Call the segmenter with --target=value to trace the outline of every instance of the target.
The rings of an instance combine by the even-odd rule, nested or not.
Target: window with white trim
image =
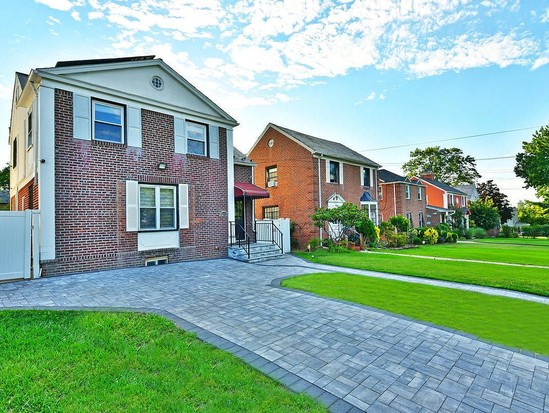
[[[364,167],[363,170],[363,186],[369,187],[372,186],[371,183],[371,169],[369,168]]]
[[[147,231],[176,229],[176,188],[173,186],[139,184],[139,230]]]
[[[383,194],[382,187],[380,184],[378,194],[379,201],[380,200],[384,199],[383,198]]]
[[[424,217],[423,212],[419,212],[419,227],[424,227],[425,225]]]
[[[18,153],[17,138],[15,138],[12,143],[12,168],[14,169],[17,167]]]
[[[341,182],[340,175],[340,163],[336,161],[329,161],[329,182],[331,183],[335,183],[339,184]]]
[[[417,198],[418,200],[422,200],[422,187],[420,186],[418,186],[418,194]]]
[[[411,212],[407,212],[406,214],[406,218],[407,218],[409,222],[411,227],[413,227],[413,221],[412,214]]]
[[[263,208],[263,218],[266,219],[270,219],[274,220],[279,219],[279,206],[268,206]]]
[[[187,120],[186,125],[187,150],[189,154],[192,154],[206,156],[207,154],[207,125],[197,123],[188,121]]]
[[[405,195],[406,199],[410,199],[411,197],[411,189],[409,184],[406,184],[405,189]]]
[[[33,112],[29,111],[27,118],[27,148],[31,147],[33,143],[33,115],[32,117]]]
[[[125,115],[124,110],[124,106],[100,101],[92,101],[92,111],[93,133],[92,137],[94,140],[124,144],[124,121]]]
[[[278,179],[277,178],[277,166],[275,165],[276,166],[271,166],[266,168],[266,187],[276,187]]]

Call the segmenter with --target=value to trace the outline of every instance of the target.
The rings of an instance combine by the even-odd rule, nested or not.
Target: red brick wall
[[[22,188],[19,189],[18,194],[17,201],[15,196],[11,197],[10,204],[10,209],[13,211],[23,211],[29,209],[39,209],[39,201],[38,184],[34,184],[34,179],[32,179]],[[32,185],[33,199],[32,205],[29,204],[29,190]]]
[[[269,128],[250,154],[251,160],[257,165],[255,169],[255,184],[268,190],[271,195],[269,199],[261,200],[256,200],[255,214],[258,219],[263,217],[263,207],[279,205],[280,218],[289,218],[296,223],[295,231],[293,235],[299,243],[300,248],[306,246],[310,239],[319,236],[319,229],[314,226],[310,217],[319,206],[318,181],[318,159],[314,158],[308,150],[274,129]],[[375,199],[375,185],[370,188],[361,186],[361,171],[359,166],[344,165],[344,172],[343,184],[336,184],[326,183],[326,167],[325,160],[320,160],[320,170],[322,206],[327,207],[327,199],[335,193],[340,195],[348,202],[352,202],[358,205],[362,193],[367,189]],[[265,168],[277,165],[278,186],[266,188],[266,181]],[[269,147],[267,142],[271,139],[275,139],[273,147]]]
[[[146,258],[167,255],[170,262],[189,260],[225,257],[228,235],[227,218],[222,216],[221,211],[227,211],[226,129],[220,128],[220,160],[200,156],[174,154],[173,116],[142,109],[142,149],[111,143],[73,139],[72,91],[55,90],[55,129],[56,161],[55,182],[56,221],[56,259],[42,263],[46,274],[83,271],[122,267],[143,266]],[[157,184],[189,183],[189,210],[190,228],[180,230],[180,248],[137,252],[137,232],[126,232],[126,209],[125,180]],[[161,162],[167,163],[167,170],[158,170],[157,165]]]
[[[406,184],[402,183],[381,183],[383,197],[379,200],[380,211],[383,221],[388,221],[391,217],[399,214],[405,217],[407,213],[411,213],[412,217],[412,224],[415,228],[419,227],[419,212],[423,212],[424,222],[427,223],[426,210],[426,189],[422,186],[422,199],[418,201],[418,195],[419,187],[415,185],[410,185],[410,199],[406,199]],[[395,200],[396,202],[396,215],[395,212]],[[394,194],[396,188],[396,196]]]

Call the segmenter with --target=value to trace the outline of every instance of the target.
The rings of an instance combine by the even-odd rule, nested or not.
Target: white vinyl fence
[[[38,243],[39,223],[39,211],[28,210],[26,211],[0,211],[0,281],[19,279],[23,279],[37,278],[40,276],[39,267],[39,247]]]
[[[256,236],[258,240],[271,240],[273,236],[272,232],[268,226],[262,226],[261,223],[272,223],[279,229],[282,234],[283,246],[283,253],[287,253],[291,251],[290,232],[290,219],[286,218],[280,218],[282,219],[270,220],[256,220],[256,229],[257,233]]]

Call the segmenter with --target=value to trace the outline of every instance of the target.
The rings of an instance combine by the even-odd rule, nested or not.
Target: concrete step
[[[279,258],[283,255],[280,250],[277,246],[270,243],[260,243],[256,244],[250,244],[250,255],[249,259],[245,249],[236,245],[228,247],[228,254],[229,258],[235,259],[240,261],[253,263],[258,262]]]

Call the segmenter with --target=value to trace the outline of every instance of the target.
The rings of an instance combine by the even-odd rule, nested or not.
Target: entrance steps
[[[250,243],[250,258],[246,251],[246,244],[240,247],[238,245],[228,246],[228,257],[234,259],[245,262],[254,263],[275,259],[282,257],[282,252],[276,244],[266,242],[264,243]]]

